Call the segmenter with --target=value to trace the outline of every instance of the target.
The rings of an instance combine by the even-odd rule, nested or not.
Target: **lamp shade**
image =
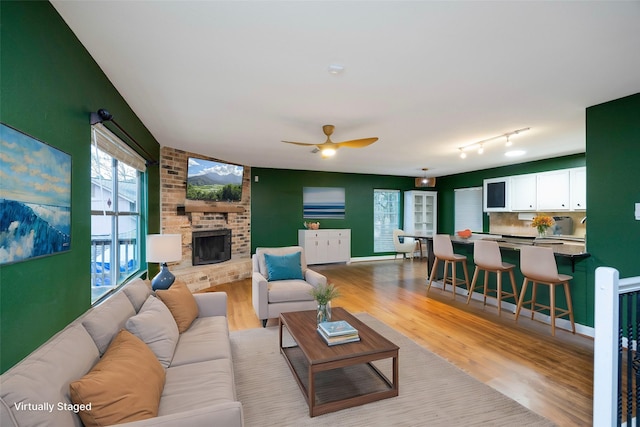
[[[146,256],[147,262],[162,263],[181,261],[182,257],[182,236],[179,234],[156,234],[156,235],[147,235]]]

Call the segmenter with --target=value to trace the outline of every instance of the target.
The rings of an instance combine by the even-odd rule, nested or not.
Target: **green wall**
[[[640,203],[640,93],[619,99],[587,108],[587,120],[586,125],[588,218],[587,223],[587,238],[589,250],[592,254],[594,267],[605,266],[616,268],[620,271],[620,277],[640,276],[640,221],[634,218],[635,203]]]
[[[352,257],[363,257],[377,255],[373,251],[373,189],[393,189],[402,191],[414,189],[414,178],[391,176],[271,169],[252,167],[251,208],[252,212],[251,235],[252,253],[256,247],[298,245],[298,230],[303,228],[303,218],[302,197],[303,187],[336,187],[345,188],[345,220],[320,220],[321,228],[351,228],[352,250]]]
[[[158,159],[159,145],[140,121],[51,5],[47,2],[4,2],[0,3],[0,51],[2,56],[0,63],[0,121],[72,155],[71,248],[68,252],[0,267],[0,371],[5,371],[90,307],[90,132],[89,113],[100,108],[107,108],[123,128]],[[150,231],[159,231],[159,174],[157,166],[149,169],[147,176],[149,192],[147,225]]]

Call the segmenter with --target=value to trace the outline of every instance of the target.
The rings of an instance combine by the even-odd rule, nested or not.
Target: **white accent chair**
[[[396,253],[393,259],[396,259],[398,254],[403,254],[403,259],[409,256],[413,261],[414,254],[417,248],[415,239],[409,237],[405,237],[401,243],[399,238],[405,235],[404,230],[396,229],[392,231],[393,237],[393,242]]]
[[[255,253],[252,257],[253,270],[252,275],[252,298],[253,306],[258,318],[262,321],[263,327],[266,327],[268,318],[277,318],[281,313],[317,309],[317,304],[310,292],[314,286],[327,285],[327,279],[324,275],[307,268],[303,247],[298,246],[270,248],[257,248]],[[301,252],[300,265],[304,279],[269,280],[268,268],[265,259],[265,254],[280,256],[296,253]]]

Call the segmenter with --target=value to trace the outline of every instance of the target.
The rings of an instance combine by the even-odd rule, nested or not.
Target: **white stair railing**
[[[620,425],[618,410],[618,397],[621,393],[618,389],[619,379],[619,354],[620,348],[619,339],[620,329],[619,320],[620,308],[619,295],[640,291],[640,276],[630,278],[620,279],[618,270],[608,267],[597,267],[595,278],[595,307],[594,372],[593,415],[593,426],[598,427],[606,427]],[[627,422],[628,426],[635,425],[635,421]],[[624,345],[634,345],[625,341]]]

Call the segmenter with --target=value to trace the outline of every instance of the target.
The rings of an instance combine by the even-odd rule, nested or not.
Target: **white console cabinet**
[[[298,244],[304,248],[305,258],[308,265],[345,262],[349,264],[351,256],[351,229],[320,229],[318,230],[298,230]]]

